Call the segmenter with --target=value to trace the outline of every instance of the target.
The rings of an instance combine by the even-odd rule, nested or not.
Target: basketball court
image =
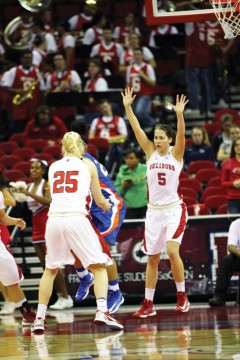
[[[114,316],[124,324],[124,331],[110,331],[102,326],[98,326],[93,323],[95,308],[80,307],[74,310],[54,311],[49,311],[47,318],[47,329],[45,334],[35,335],[31,334],[30,327],[22,328],[20,314],[16,311],[13,316],[2,316],[0,324],[0,358],[14,360],[33,359],[46,359],[50,360],[61,359],[74,359],[78,360],[97,359],[105,360],[144,359],[188,360],[193,359],[232,359],[236,360],[240,359],[240,332],[239,325],[240,307],[234,305],[225,307],[211,308],[206,305],[192,305],[190,312],[183,314],[177,314],[174,306],[156,305],[157,316],[144,319],[134,319],[131,315],[138,308],[134,306],[122,306],[120,311]]]

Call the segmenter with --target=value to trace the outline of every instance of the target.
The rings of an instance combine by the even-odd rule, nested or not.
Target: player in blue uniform
[[[87,152],[84,156],[93,162],[97,168],[100,186],[103,196],[111,201],[112,207],[110,211],[103,213],[102,209],[97,206],[93,199],[90,210],[90,214],[92,218],[92,222],[95,226],[97,230],[102,236],[106,242],[110,250],[116,243],[117,236],[126,214],[126,206],[123,199],[115,188],[106,168]],[[114,259],[112,259],[114,264],[107,267],[109,286],[107,305],[110,313],[112,314],[116,312],[124,301],[124,299],[119,288],[117,266]],[[75,267],[80,280],[80,284],[74,300],[78,302],[86,298],[89,292],[89,288],[94,283],[94,278],[92,274],[82,267],[80,262],[76,259]],[[86,131],[84,129],[84,124],[78,121],[71,123],[71,130],[77,132],[82,136],[83,140],[87,143]]]

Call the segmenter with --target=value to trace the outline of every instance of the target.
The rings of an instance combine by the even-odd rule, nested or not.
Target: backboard
[[[209,20],[216,20],[216,16],[214,12],[213,8],[209,1],[205,0],[191,0],[187,1],[177,0],[173,1],[155,0],[145,0],[146,16],[146,21],[148,25],[153,25],[178,23],[191,22],[203,22]],[[162,2],[169,7],[168,12],[162,12]],[[185,3],[185,6],[185,7],[181,5]],[[187,6],[186,4],[191,4]]]

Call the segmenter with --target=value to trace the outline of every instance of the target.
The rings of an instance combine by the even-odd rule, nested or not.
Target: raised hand
[[[126,106],[131,106],[136,96],[137,95],[133,95],[133,89],[128,87],[129,88],[125,88],[124,92],[121,92],[121,93],[123,100],[123,105]]]
[[[176,96],[176,105],[171,104],[171,103],[169,104],[173,109],[176,113],[183,113],[183,112],[185,108],[185,106],[189,101],[186,97],[186,96],[182,94],[179,98],[179,95]]]

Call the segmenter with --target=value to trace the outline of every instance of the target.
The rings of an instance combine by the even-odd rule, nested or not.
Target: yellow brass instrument
[[[19,106],[23,103],[27,101],[32,99],[33,97],[33,90],[37,87],[35,86],[39,83],[39,79],[38,78],[32,82],[27,88],[25,93],[23,94],[17,94],[14,96],[12,101],[15,106]]]

